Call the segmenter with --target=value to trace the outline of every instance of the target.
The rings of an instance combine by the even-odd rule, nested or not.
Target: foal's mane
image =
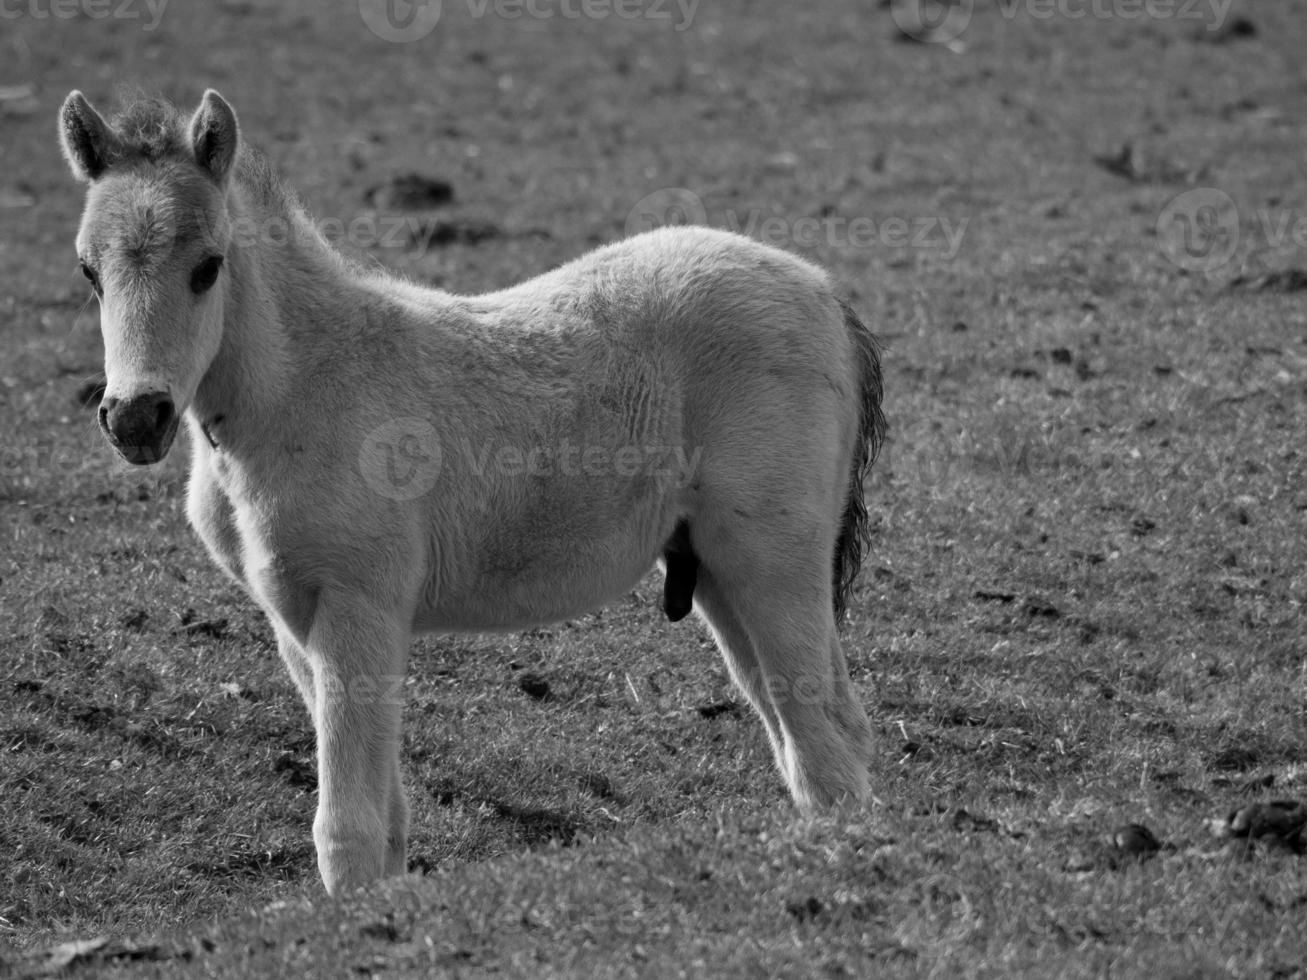
[[[111,165],[138,162],[160,163],[167,162],[190,163],[193,159],[190,145],[189,118],[170,101],[157,94],[125,88],[118,93],[119,108],[108,121],[118,141],[107,162]],[[235,176],[239,183],[265,206],[289,212],[305,210],[292,190],[282,183],[263,152],[251,143],[242,132]]]

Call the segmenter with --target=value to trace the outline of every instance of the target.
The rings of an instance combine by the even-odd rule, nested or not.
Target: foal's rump
[[[653,566],[682,522],[696,551],[743,554],[777,547],[830,568],[858,426],[859,359],[825,274],[797,257],[736,235],[699,228],[658,230],[617,243],[513,289],[467,301],[463,332],[498,355],[469,386],[485,401],[479,429],[448,433],[441,506],[463,512],[468,536],[443,561],[440,624],[482,628],[566,617],[622,594]]]
[[[810,561],[823,579],[828,571],[848,491],[855,443],[859,438],[859,394],[862,382],[857,346],[825,273],[793,255],[738,236],[698,229],[684,229],[667,234],[666,244],[651,238],[650,247],[674,247],[681,259],[671,267],[686,270],[679,282],[669,273],[666,297],[677,298],[676,314],[665,321],[666,338],[680,365],[684,439],[697,453],[693,478],[679,497],[693,549],[713,567],[715,556],[728,556],[731,563],[758,570],[782,556],[792,565]]]

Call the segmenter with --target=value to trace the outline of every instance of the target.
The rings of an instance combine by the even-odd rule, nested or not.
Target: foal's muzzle
[[[99,424],[111,443],[128,462],[137,465],[152,464],[162,459],[170,447],[178,426],[179,419],[172,397],[162,391],[135,396],[126,400],[110,397],[103,398],[99,411]]]

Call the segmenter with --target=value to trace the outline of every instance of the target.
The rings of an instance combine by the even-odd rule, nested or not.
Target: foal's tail
[[[837,624],[843,620],[870,536],[864,493],[864,484],[886,434],[887,425],[882,412],[883,383],[877,340],[848,303],[840,301],[845,323],[856,350],[859,382],[858,387],[859,424],[851,463],[849,493],[833,558],[834,611]]]

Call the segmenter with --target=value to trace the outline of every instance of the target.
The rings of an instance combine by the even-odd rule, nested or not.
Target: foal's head
[[[222,267],[231,235],[226,203],[240,141],[235,113],[216,91],[208,90],[189,122],[162,101],[141,100],[108,124],[77,90],[68,96],[59,115],[62,149],[76,178],[89,183],[85,210],[76,243],[82,270],[100,300],[107,382],[98,420],[107,437],[125,459],[138,465],[156,462],[169,450],[181,415],[188,406],[221,344],[226,276]]]

